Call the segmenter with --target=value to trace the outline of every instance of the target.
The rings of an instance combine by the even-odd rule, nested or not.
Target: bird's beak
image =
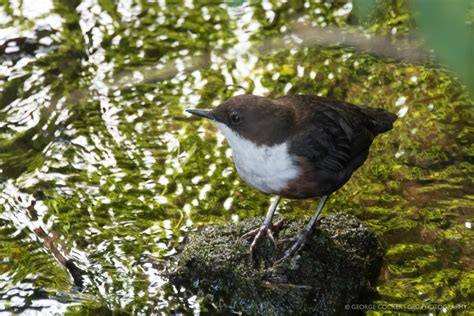
[[[199,116],[207,118],[212,120],[216,120],[216,119],[211,110],[190,109],[189,109],[185,110],[189,113]]]

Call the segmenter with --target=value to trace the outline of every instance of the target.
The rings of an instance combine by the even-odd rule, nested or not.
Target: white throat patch
[[[242,137],[222,123],[216,122],[217,126],[224,134],[233,150],[233,158],[238,172],[243,180],[252,186],[266,193],[277,193],[286,188],[289,182],[295,179],[299,173],[299,169],[291,157],[288,152],[288,147],[286,142],[272,146],[261,145],[257,146],[250,141]]]

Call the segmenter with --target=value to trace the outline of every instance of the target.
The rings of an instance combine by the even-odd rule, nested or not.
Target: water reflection
[[[329,210],[345,210],[366,221],[379,235],[387,248],[386,266],[379,285],[380,302],[466,302],[469,296],[469,281],[472,210],[472,156],[469,150],[473,139],[467,126],[470,101],[461,86],[442,70],[384,60],[348,49],[312,47],[309,28],[293,28],[296,22],[325,27],[317,34],[333,34],[335,27],[344,27],[353,32],[350,4],[326,2],[246,4],[233,6],[186,1],[181,5],[127,1],[86,1],[78,3],[57,1],[34,7],[31,1],[9,1],[0,11],[0,91],[0,272],[0,311],[83,312],[113,310],[132,312],[200,310],[201,299],[168,285],[162,273],[186,233],[203,224],[229,221],[264,214],[270,199],[241,183],[230,162],[231,153],[222,135],[209,124],[191,119],[183,110],[189,107],[211,107],[236,94],[247,93],[277,95],[306,93],[331,96],[358,104],[381,105],[402,116],[394,132],[381,136],[374,145],[369,161],[330,202]],[[299,216],[309,214],[313,201],[289,201],[281,205],[280,213]],[[394,33],[390,14],[398,16],[407,12],[388,5],[389,14],[380,16],[386,31]],[[397,22],[395,39],[410,30],[408,22]]]

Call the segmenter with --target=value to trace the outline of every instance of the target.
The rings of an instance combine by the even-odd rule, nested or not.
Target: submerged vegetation
[[[474,156],[473,139],[474,105],[468,90],[452,71],[437,63],[431,54],[417,47],[421,59],[409,61],[397,57],[416,46],[410,37],[417,27],[407,1],[383,1],[376,6],[369,21],[362,22],[352,11],[351,3],[327,1],[275,1],[222,3],[195,1],[117,1],[101,0],[49,1],[1,0],[0,15],[0,311],[18,312],[36,310],[71,314],[150,311],[199,310],[199,300],[181,300],[180,289],[171,287],[163,275],[167,263],[176,261],[176,252],[187,232],[204,225],[234,221],[265,214],[270,198],[242,183],[230,160],[231,152],[224,139],[210,123],[193,119],[183,112],[187,107],[213,107],[232,95],[246,93],[275,96],[286,94],[316,94],[344,100],[356,104],[383,107],[399,115],[394,130],[377,138],[367,161],[329,201],[325,213],[344,211],[364,221],[377,235],[387,252],[377,284],[375,303],[390,306],[431,303],[470,308],[473,299],[472,244]],[[350,45],[320,45],[303,36],[311,29],[342,30],[375,38],[383,37],[397,50],[382,57],[368,50],[353,49]],[[280,205],[280,215],[308,218],[315,207],[315,201],[286,201]],[[74,284],[64,267],[66,262],[73,262],[84,275],[82,287]]]

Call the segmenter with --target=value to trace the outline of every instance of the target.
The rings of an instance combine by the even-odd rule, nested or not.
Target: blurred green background
[[[237,94],[248,93],[272,96],[291,94],[313,94],[332,97],[360,105],[382,107],[400,115],[393,131],[376,138],[368,161],[330,201],[324,212],[346,211],[364,221],[376,232],[387,251],[374,303],[385,304],[398,313],[400,304],[439,304],[472,307],[474,282],[472,233],[474,188],[473,105],[473,30],[474,10],[472,1],[325,1],[208,1],[74,0],[0,0],[0,312],[54,314],[128,314],[181,311],[187,313],[223,308],[225,313],[231,311],[211,299],[170,286],[163,275],[185,234],[202,225],[228,222],[265,214],[270,198],[241,182],[231,160],[231,151],[222,135],[209,123],[189,117],[183,110],[192,107],[210,108]],[[279,211],[282,215],[310,217],[316,201],[283,201]],[[76,287],[63,267],[67,258],[86,274],[83,288]]]

